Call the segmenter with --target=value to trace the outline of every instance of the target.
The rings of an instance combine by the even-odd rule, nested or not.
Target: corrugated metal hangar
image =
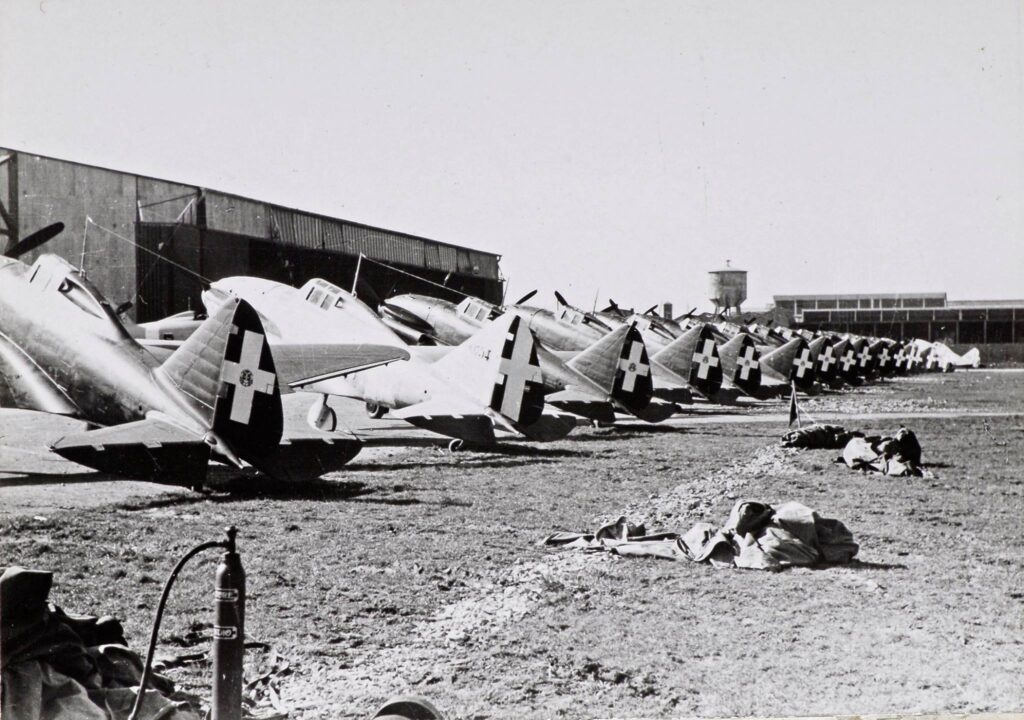
[[[397,292],[424,292],[430,286],[403,271],[497,303],[503,297],[498,255],[250,199],[214,190],[12,150],[0,149],[0,231],[8,245],[40,228],[60,220],[66,230],[44,248],[82,266],[90,278],[114,305],[132,300],[135,321],[143,322],[200,306],[201,277],[211,280],[233,275],[255,275],[299,286],[314,275],[351,288],[360,254],[358,294],[370,303]],[[443,294],[443,290],[434,286],[432,293]]]
[[[794,326],[813,330],[822,329],[876,336],[917,337],[946,342],[951,345],[1024,343],[1024,300],[949,301],[945,293],[919,293],[913,294],[813,295],[775,295],[775,306],[793,314]]]

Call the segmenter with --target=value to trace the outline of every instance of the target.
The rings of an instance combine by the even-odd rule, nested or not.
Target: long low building
[[[359,269],[359,294],[372,301],[398,292],[423,292],[429,288],[420,277],[452,289],[452,300],[466,293],[500,303],[503,286],[499,265],[500,255],[243,197],[216,190],[12,150],[0,149],[0,235],[6,236],[6,246],[53,222],[64,222],[66,231],[44,248],[82,266],[93,283],[115,304],[132,301],[135,320],[144,321],[199,307],[203,281],[234,275],[253,275],[297,285],[316,275],[350,288]],[[445,289],[434,286],[431,292],[442,295]]]
[[[1024,300],[949,301],[945,293],[922,293],[918,294],[806,295],[775,295],[776,308],[792,314],[794,326],[814,330],[823,329],[874,336],[917,337],[943,341],[951,345],[998,344],[1024,344]]]

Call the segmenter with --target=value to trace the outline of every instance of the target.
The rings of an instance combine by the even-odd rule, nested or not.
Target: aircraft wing
[[[70,416],[78,416],[79,412],[77,407],[60,387],[25,353],[5,336],[0,333],[0,408],[25,409]]]
[[[206,475],[211,449],[199,436],[173,425],[154,418],[66,435],[51,446],[51,450],[71,461],[106,472],[130,478],[161,483],[195,487],[201,485]]]
[[[405,420],[415,426],[450,437],[459,439],[474,445],[493,445],[495,441],[493,420],[480,408],[476,408],[470,404],[446,399],[438,399],[427,401],[389,412],[390,417]]]
[[[283,384],[293,389],[301,388],[324,380],[347,375],[394,362],[409,359],[410,355],[405,349],[386,345],[364,344],[275,344],[272,349],[275,365]]]

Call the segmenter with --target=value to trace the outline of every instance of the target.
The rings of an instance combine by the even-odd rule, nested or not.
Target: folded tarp
[[[550,536],[542,542],[548,546],[610,552],[619,555],[708,562],[717,567],[736,567],[754,569],[780,569],[788,566],[845,563],[853,559],[859,548],[846,526],[838,520],[823,517],[800,503],[789,502],[776,507],[752,501],[738,501],[732,510],[724,526],[719,529],[707,523],[699,523],[683,536],[674,533],[646,534],[642,526],[630,526],[623,517],[591,534],[560,532]]]
[[[853,469],[877,472],[892,476],[921,476],[925,474],[921,466],[921,448],[916,436],[911,430],[901,427],[893,437],[872,436],[868,437],[856,437],[850,440],[844,448],[841,460]]]
[[[824,424],[814,424],[809,426],[790,431],[784,435],[781,442],[783,446],[805,449],[839,449],[844,447],[852,437],[863,435],[862,433],[848,432],[841,426]]]

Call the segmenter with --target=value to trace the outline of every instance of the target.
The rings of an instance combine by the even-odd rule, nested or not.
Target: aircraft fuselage
[[[193,416],[193,411],[165,389],[154,371],[158,364],[155,358],[129,337],[102,297],[71,266],[61,265],[49,256],[51,269],[67,273],[48,282],[38,274],[46,269],[47,262],[29,267],[18,261],[8,260],[0,266],[0,350],[10,354],[18,362],[29,362],[47,375],[56,387],[55,395],[63,395],[70,403],[60,412],[99,425],[115,425],[145,418],[147,412],[156,410],[183,421]]]

